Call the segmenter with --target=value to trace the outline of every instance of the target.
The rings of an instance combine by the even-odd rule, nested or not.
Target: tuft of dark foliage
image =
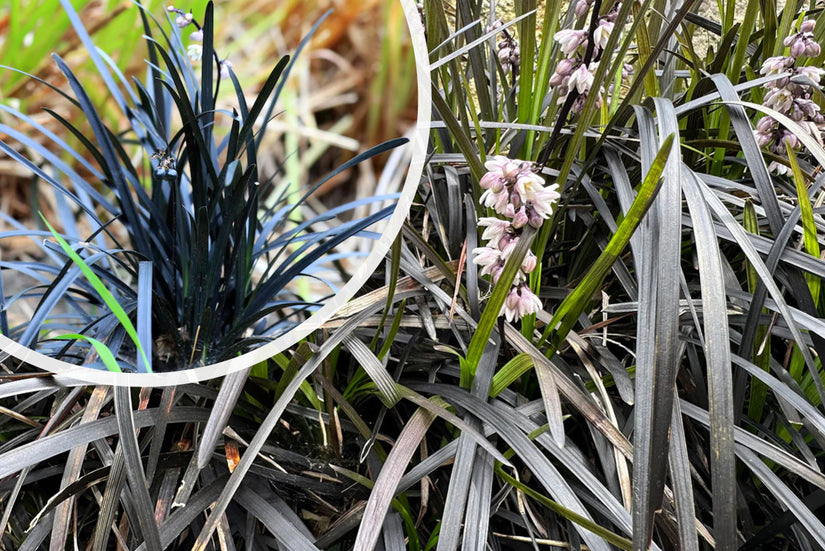
[[[106,54],[95,47],[71,4],[63,2],[74,27],[129,126],[125,132],[107,127],[89,95],[64,60],[55,54],[54,61],[67,80],[71,92],[52,88],[84,113],[92,133],[75,126],[54,110],[45,109],[85,147],[85,152],[76,151],[39,123],[9,107],[4,110],[31,126],[63,151],[59,155],[13,128],[0,124],[0,130],[33,150],[44,162],[35,163],[2,141],[0,148],[54,189],[62,236],[49,231],[29,231],[10,219],[20,229],[2,236],[29,235],[41,245],[45,262],[3,262],[4,273],[34,278],[36,284],[6,299],[0,317],[3,333],[28,347],[73,363],[143,372],[185,369],[229,359],[253,348],[294,327],[324,303],[323,292],[310,302],[296,294],[294,282],[335,258],[336,247],[352,237],[376,237],[370,229],[392,212],[394,196],[372,197],[317,213],[306,207],[306,199],[327,180],[365,160],[402,145],[406,139],[395,139],[367,150],[343,164],[308,189],[301,189],[275,174],[261,181],[257,166],[258,150],[294,60],[284,57],[275,66],[251,106],[229,64],[218,57],[213,39],[215,21],[212,3],[207,4],[202,26],[194,21],[203,37],[201,71],[194,69],[176,24],[169,31],[140,6],[149,53],[145,82],[126,79]],[[37,300],[32,319],[10,328],[5,311],[18,300]],[[238,106],[230,112],[216,109],[223,74],[234,89]],[[378,204],[373,214],[339,223],[339,216],[367,203]],[[100,355],[101,343],[113,352],[117,365]],[[324,19],[320,19],[298,48],[299,53]],[[85,174],[62,161],[69,156]],[[71,342],[52,339],[61,334],[71,335]]]

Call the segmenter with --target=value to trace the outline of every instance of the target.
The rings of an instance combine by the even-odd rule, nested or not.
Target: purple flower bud
[[[799,145],[799,141],[797,137],[793,134],[789,132],[785,132],[782,138],[782,142],[788,146],[793,149],[797,149]]]
[[[178,10],[172,5],[168,5],[166,8],[167,12],[175,12]]]
[[[518,314],[518,306],[520,299],[518,288],[514,287],[508,294],[505,299],[503,311],[508,321],[514,321]]]
[[[505,47],[498,50],[498,58],[501,64],[505,65],[509,64],[509,61],[512,51],[509,47]]]
[[[819,107],[816,103],[809,99],[801,99],[796,101],[797,102],[801,111],[805,114],[807,118],[812,119],[816,116],[819,110]]]
[[[528,251],[522,263],[521,267],[522,273],[528,274],[532,272],[536,268],[537,264],[537,257],[532,251]]]
[[[523,201],[519,193],[514,191],[509,194],[509,200],[515,209],[522,209]]]
[[[590,7],[589,1],[585,0],[579,0],[575,7],[575,13],[576,17],[580,18],[587,14]]]
[[[555,72],[560,75],[570,75],[576,67],[577,62],[575,59],[567,58],[563,58],[556,67]]]
[[[227,59],[220,61],[220,77],[223,79],[230,77],[230,69],[232,65],[231,61]]]
[[[800,32],[807,33],[811,33],[814,31],[816,23],[814,20],[805,20],[800,26]]]
[[[626,63],[623,64],[622,75],[622,79],[625,80],[629,79],[634,73],[635,71],[633,65]]]
[[[513,217],[512,223],[514,228],[518,229],[524,227],[529,221],[527,214],[523,205],[518,211],[516,211]]]
[[[771,133],[775,127],[776,122],[773,118],[769,116],[765,116],[759,120],[756,124],[756,129],[760,132],[766,134]]]
[[[772,140],[771,135],[761,133],[757,131],[754,134],[757,142],[760,147],[764,147],[768,145]]]
[[[790,55],[795,58],[802,56],[806,50],[806,46],[803,40],[794,40],[790,46]]]
[[[529,225],[536,229],[540,228],[544,221],[544,219],[534,208],[530,208],[528,211]]]
[[[519,236],[508,234],[502,238],[499,242],[499,247],[501,251],[501,260],[506,261],[510,256],[515,249],[517,245],[519,240]]]
[[[200,42],[203,40],[203,32],[202,30],[198,30],[196,31],[191,33],[189,37],[189,39],[193,41]]]
[[[815,57],[819,56],[821,52],[821,48],[818,42],[810,41],[806,43],[805,54],[810,57]]]
[[[502,252],[502,257],[506,260],[505,251],[509,256],[509,252],[511,252],[518,240],[518,236],[512,233],[508,232],[501,237],[498,243],[498,247]]]

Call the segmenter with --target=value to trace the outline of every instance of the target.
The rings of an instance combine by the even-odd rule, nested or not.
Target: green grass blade
[[[625,248],[653,202],[660,188],[660,180],[672,148],[675,136],[671,135],[664,140],[632,205],[605,249],[576,288],[562,303],[556,311],[543,336],[543,340],[558,326],[553,341],[552,352],[558,347],[577,321],[579,315],[585,308],[594,293],[610,270],[612,265]]]
[[[462,369],[463,384],[468,386],[473,376],[501,313],[507,294],[511,291],[513,281],[529,248],[536,233],[535,229],[530,226],[526,226],[512,254],[508,259],[499,279],[495,285],[487,304],[482,313],[481,318],[469,344],[466,359],[466,364]]]
[[[59,340],[76,340],[78,339],[87,341],[92,345],[106,367],[109,371],[114,372],[123,373],[109,347],[102,342],[94,338],[79,334],[66,334],[52,338]]]
[[[558,326],[551,346],[546,355],[551,357],[568,332],[574,326],[579,315],[589,303],[594,293],[632,237],[652,203],[660,187],[660,178],[673,142],[673,136],[669,136],[664,142],[633,203],[607,246],[574,291],[565,298],[554,314],[539,343],[543,343],[550,335],[551,331]],[[499,371],[494,378],[491,390],[491,395],[497,395],[511,384],[529,369],[530,365],[525,363],[514,363]]]
[[[791,166],[796,190],[803,230],[803,242],[806,251],[815,258],[820,258],[820,248],[817,236],[817,230],[814,218],[813,209],[802,172],[793,149],[786,142],[786,149]],[[820,288],[820,279],[808,273],[806,277],[814,304],[819,304]]]
[[[554,512],[576,524],[592,532],[603,539],[607,542],[623,550],[628,551],[632,551],[632,542],[625,538],[600,526],[599,524],[584,517],[548,498],[507,474],[500,466],[496,466],[496,473],[510,485],[544,505]]]
[[[67,256],[79,267],[90,283],[95,289],[121,324],[135,345],[140,355],[137,362],[142,358],[148,373],[152,372],[150,364],[145,354],[136,330],[129,317],[111,293],[102,282],[99,278],[85,262],[56,231],[41,213],[40,214],[42,219]]]

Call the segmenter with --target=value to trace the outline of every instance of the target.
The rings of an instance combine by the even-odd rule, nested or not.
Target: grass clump
[[[94,45],[73,8],[67,2],[66,11],[120,111],[129,122],[128,135],[109,128],[69,66],[56,54],[54,60],[70,85],[72,95],[57,91],[84,113],[91,129],[90,135],[53,110],[46,110],[80,142],[96,165],[37,122],[12,109],[6,110],[63,146],[63,153],[92,173],[92,183],[47,148],[30,140],[25,142],[61,176],[54,176],[3,142],[2,149],[29,168],[56,191],[60,225],[69,241],[83,240],[95,250],[84,257],[63,245],[53,250],[46,241],[41,248],[50,261],[41,263],[11,263],[5,268],[45,274],[58,273],[51,280],[23,291],[6,303],[7,309],[17,300],[40,297],[32,319],[10,328],[3,312],[4,333],[28,347],[71,362],[95,365],[96,351],[84,340],[56,346],[48,338],[56,331],[84,334],[106,344],[134,372],[180,370],[219,362],[241,355],[298,325],[336,291],[334,284],[311,296],[296,287],[296,281],[313,275],[324,263],[345,258],[335,249],[348,238],[376,236],[371,230],[392,212],[394,196],[368,197],[307,216],[306,202],[321,185],[349,168],[401,145],[405,139],[392,140],[356,155],[305,190],[276,172],[266,178],[258,173],[258,151],[293,63],[288,56],[281,58],[250,105],[228,61],[219,55],[214,43],[214,9],[208,3],[202,24],[189,12],[168,6],[169,32],[142,10],[148,53],[146,81],[127,80]],[[221,82],[232,87],[237,103],[231,112],[217,108]],[[367,216],[351,216],[353,211],[376,205]],[[327,224],[343,214],[350,218],[342,224]],[[77,278],[72,265],[80,267],[86,281]],[[3,127],[12,137],[25,138],[18,131]],[[187,41],[182,38],[183,29],[192,30]],[[58,304],[69,312],[55,315]],[[307,44],[312,33],[299,45],[298,52]]]

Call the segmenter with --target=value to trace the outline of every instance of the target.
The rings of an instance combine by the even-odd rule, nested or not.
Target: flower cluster
[[[578,95],[571,109],[576,113],[581,112],[593,85],[599,57],[603,53],[617,20],[620,3],[617,3],[607,15],[600,17],[591,37],[588,29],[563,29],[555,34],[554,38],[560,45],[564,57],[557,66],[549,82],[558,92],[558,103],[562,105],[574,90]],[[593,2],[587,0],[579,0],[575,8],[576,15],[580,17],[586,14]],[[623,79],[627,79],[632,72],[632,66],[624,64],[622,74]],[[602,87],[597,91],[596,106],[600,107],[605,91]],[[588,63],[585,59],[585,53],[592,38],[593,50]]]
[[[825,119],[818,106],[812,99],[814,88],[818,86],[824,71],[813,66],[802,66],[800,62],[802,57],[815,57],[821,54],[821,47],[814,39],[813,30],[816,22],[807,19],[801,24],[798,32],[786,38],[783,43],[789,50],[790,55],[772,57],[765,60],[760,72],[765,76],[779,75],[783,76],[766,84],[767,92],[763,100],[763,104],[787,116],[798,123],[813,137],[819,142],[823,142],[822,135],[825,130]],[[773,117],[767,116],[759,120],[756,125],[755,136],[759,145],[780,156],[786,156],[786,145],[795,150],[800,149],[802,145],[798,137],[778,123]],[[772,172],[785,175],[790,169],[782,163],[772,162],[769,167]]]
[[[484,246],[474,249],[474,262],[482,267],[480,274],[491,276],[494,282],[498,281],[506,263],[514,251],[524,229],[528,225],[537,228],[552,214],[554,205],[560,197],[555,184],[545,188],[543,178],[533,171],[533,163],[508,158],[503,156],[496,156],[485,164],[487,171],[478,184],[485,190],[479,201],[486,207],[491,208],[502,217],[484,217],[479,220],[479,225],[485,228],[481,238],[488,243]],[[506,298],[502,311],[509,322],[537,312],[542,308],[542,303],[526,283],[527,275],[535,269],[538,259],[532,251],[528,251],[514,279],[512,289]]]
[[[195,42],[187,47],[187,55],[193,63],[201,61],[203,52],[202,45],[198,43],[203,42],[203,29],[194,18],[192,12],[185,12],[169,4],[166,9],[171,14],[176,14],[175,23],[179,29],[184,29],[190,25],[194,25],[196,30],[190,33],[189,40]],[[219,60],[220,72],[221,78],[229,78],[229,68],[233,66],[228,59]]]
[[[505,71],[517,76],[520,65],[520,50],[517,42],[513,36],[506,29],[502,29],[502,37],[496,45],[497,56],[502,67]],[[503,23],[498,19],[489,27],[491,31],[502,27]]]

